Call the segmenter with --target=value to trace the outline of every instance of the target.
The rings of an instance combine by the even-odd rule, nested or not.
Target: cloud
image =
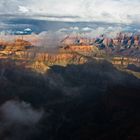
[[[117,34],[125,30],[126,29],[120,26],[114,26],[116,27],[112,26],[106,26],[108,27],[104,26],[100,26],[95,28],[90,27],[86,26],[88,27],[79,27],[81,28],[77,27],[63,28],[59,30],[59,32],[66,33],[68,35],[76,35],[77,37],[77,34],[81,34],[79,35],[91,38],[94,38],[98,37],[102,34],[106,35],[108,37],[116,37]]]
[[[1,0],[0,5],[0,14],[9,14],[13,13],[14,14],[19,12],[19,11],[18,8],[19,10],[18,6],[19,6],[21,2],[18,0]]]
[[[32,108],[31,105],[24,102],[15,101],[11,100],[12,101],[8,101],[5,103],[0,107],[0,111],[2,112],[2,116],[5,118],[3,119],[7,121],[6,122],[18,124],[29,125],[38,123],[41,118],[43,114],[43,111],[39,111]]]
[[[8,100],[10,101],[6,101],[3,105],[0,106],[0,116],[1,114],[0,121],[0,139],[3,140],[21,140],[34,139],[33,136],[36,137],[40,132],[39,128],[38,130],[39,122],[44,114],[44,112],[43,110],[39,110],[35,109],[29,104],[23,101],[12,100]],[[8,132],[10,133],[7,133]]]
[[[27,8],[23,6],[19,6],[19,11],[23,13],[29,12],[28,8]]]
[[[39,0],[41,1],[35,0],[26,0],[22,1],[18,0],[1,0],[0,7],[0,12],[6,14],[12,13],[16,13],[18,15],[23,14],[27,16],[32,16],[35,18],[37,18],[45,20],[49,19],[50,20],[71,21],[97,21],[102,22],[117,23],[121,23],[130,24],[136,22],[140,22],[140,1],[138,0],[104,0],[106,1],[100,0],[77,0],[79,1],[71,0],[72,1],[64,0]]]

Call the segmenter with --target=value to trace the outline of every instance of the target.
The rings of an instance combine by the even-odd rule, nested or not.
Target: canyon
[[[22,67],[24,67],[40,73],[45,73],[51,66],[55,65],[66,66],[72,64],[77,64],[75,65],[84,64],[93,60],[98,62],[103,61],[107,61],[113,65],[118,68],[118,67],[124,70],[125,68],[127,71],[127,67],[129,67],[129,65],[135,65],[136,67],[140,67],[140,58],[137,56],[126,55],[119,53],[119,54],[115,52],[115,53],[108,47],[105,48],[107,49],[101,49],[96,45],[98,44],[90,45],[88,41],[85,39],[80,39],[83,40],[79,43],[74,43],[73,38],[72,39],[72,40],[68,38],[63,41],[64,42],[60,44],[59,43],[57,48],[54,48],[55,51],[49,51],[49,49],[41,49],[41,46],[34,45],[39,43],[37,42],[41,42],[37,36],[27,35],[28,36],[24,36],[24,38],[20,36],[15,36],[15,40],[11,41],[5,41],[1,39],[0,44],[0,58],[4,60],[11,60]]]
[[[119,54],[113,52],[112,50],[108,51],[109,48],[102,49],[95,44],[81,44],[73,43],[69,45],[65,44],[58,44],[57,48],[53,48],[53,50],[49,48],[41,46],[37,46],[36,43],[32,42],[29,36],[23,38],[17,37],[14,41],[10,42],[6,40],[0,47],[0,85],[0,113],[1,115],[0,120],[1,124],[0,129],[1,130],[0,139],[19,140],[19,139],[26,140],[40,140],[44,139],[53,140],[60,140],[64,139],[71,140],[85,140],[89,139],[106,140],[112,140],[112,134],[117,140],[124,139],[135,139],[135,133],[140,139],[139,132],[139,120],[140,116],[139,109],[140,104],[139,101],[140,97],[139,93],[140,89],[140,58],[137,56],[126,55],[119,52]],[[38,43],[38,39],[33,40]]]

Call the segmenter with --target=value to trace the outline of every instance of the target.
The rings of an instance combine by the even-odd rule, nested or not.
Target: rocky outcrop
[[[33,47],[33,46],[30,42],[20,39],[15,40],[15,42],[7,43],[0,44],[3,45],[4,46],[0,52],[0,57],[3,58],[11,58],[15,60],[21,60],[25,62],[31,62],[27,64],[26,63],[26,67],[36,69],[37,71],[41,71],[45,72],[50,66],[55,65],[60,65],[65,66],[69,64],[83,64],[91,60],[91,59],[95,59],[99,61],[106,59],[114,65],[117,66],[121,66],[126,67],[131,64],[135,64],[136,66],[140,66],[140,58],[136,57],[128,57],[119,55],[117,56],[111,56],[104,51],[105,50],[100,50],[98,47],[90,45],[69,45],[64,47],[58,48],[57,52],[53,53],[50,53],[46,51],[42,51],[42,53],[37,47]]]
[[[16,57],[18,57],[20,59],[32,60],[36,61],[43,62],[49,65],[59,64],[64,65],[73,63],[74,64],[82,64],[86,62],[87,62],[87,58],[78,54],[74,53],[59,53],[53,54],[41,52],[38,53],[34,52],[26,52],[22,51],[24,52],[17,52],[15,53]]]
[[[134,65],[140,66],[140,58],[127,57],[123,57],[119,56],[121,57],[113,57],[111,62],[112,62],[113,65],[116,65],[127,66],[131,64],[136,64]]]

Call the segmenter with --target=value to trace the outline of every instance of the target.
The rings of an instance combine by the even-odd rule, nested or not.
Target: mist
[[[23,101],[21,102],[12,100],[5,102],[0,108],[1,113],[2,111],[2,116],[5,118],[3,119],[10,123],[19,123],[25,125],[30,125],[38,123],[41,118],[43,114],[43,110],[36,110],[31,107],[31,105]]]
[[[0,138],[3,140],[26,140],[32,137],[33,133],[35,137],[35,135],[38,134],[39,130],[38,131],[37,126],[42,117],[44,113],[44,112],[42,109],[38,110],[30,106],[32,105],[23,101],[14,100],[10,100],[8,101],[7,101],[0,106],[0,112],[1,116],[0,121],[1,125],[0,126]],[[6,133],[9,132],[11,133]]]
[[[39,39],[40,40],[38,44],[35,44],[41,48],[41,50],[42,50],[46,51],[45,50],[50,52],[54,52],[58,50],[59,48],[60,43],[62,39],[66,36],[66,34],[58,31],[56,32],[48,31],[50,32],[43,31],[45,32],[42,32],[37,35]]]

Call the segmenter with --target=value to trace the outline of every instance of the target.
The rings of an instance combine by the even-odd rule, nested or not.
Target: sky
[[[20,21],[20,26],[21,26],[23,19],[29,20],[31,23],[31,20],[35,22],[44,21],[44,22],[48,21],[75,22],[92,22],[97,23],[97,22],[105,24],[119,24],[124,25],[124,24],[128,26],[133,24],[138,25],[140,22],[140,0],[23,0],[0,0],[0,15],[1,19],[0,24],[0,28],[6,28],[11,26],[13,27],[18,26],[18,25]],[[29,25],[31,24],[27,22],[27,24],[23,23],[24,26]]]

